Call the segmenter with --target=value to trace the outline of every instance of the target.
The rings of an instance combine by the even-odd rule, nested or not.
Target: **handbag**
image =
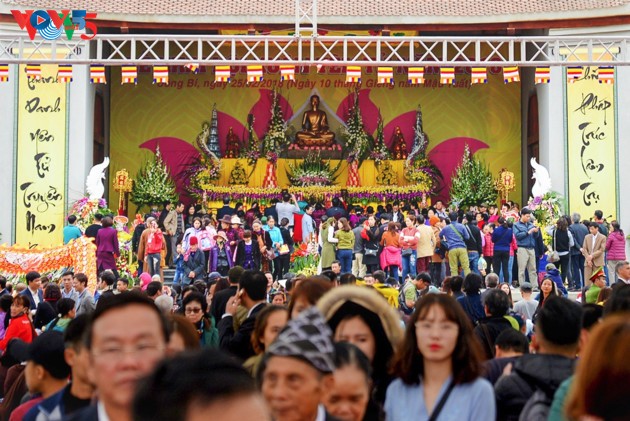
[[[289,253],[289,248],[287,244],[282,244],[278,250],[279,254],[281,255],[285,255]]]
[[[373,249],[365,248],[364,253],[364,255],[369,256],[377,256],[378,252],[378,249]]]
[[[547,262],[552,263],[558,262],[560,259],[560,257],[558,253],[555,249],[556,248],[555,239],[555,235],[556,231],[554,229],[553,238],[553,249],[551,248],[550,247],[547,253]]]
[[[401,255],[404,257],[411,256],[413,252],[414,251],[410,248],[406,249],[402,249]]]

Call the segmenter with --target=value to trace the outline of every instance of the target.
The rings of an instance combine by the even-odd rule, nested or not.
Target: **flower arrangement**
[[[73,215],[77,216],[77,221],[76,225],[83,231],[94,222],[94,214],[99,213],[103,215],[111,214],[115,213],[107,207],[107,203],[104,198],[96,199],[90,199],[87,197],[78,200],[73,204],[68,216]]]
[[[134,284],[133,275],[137,269],[137,263],[133,262],[132,241],[132,235],[125,230],[127,227],[125,226],[123,230],[119,230],[117,234],[119,245],[119,254],[116,260],[117,269],[121,277],[125,278],[129,281],[131,286]]]
[[[486,165],[474,157],[471,153],[468,144],[466,144],[464,154],[462,161],[455,171],[450,192],[451,201],[458,207],[469,206],[474,206],[483,203],[495,203],[498,193],[496,189],[492,174]]]
[[[370,159],[374,160],[377,165],[386,160],[391,158],[391,153],[384,143],[384,139],[383,122],[382,118],[379,113],[377,129],[373,148],[369,155]]]
[[[553,225],[562,214],[561,197],[555,192],[549,192],[541,197],[538,196],[533,198],[530,197],[527,207],[531,210],[537,223],[538,224],[543,227],[547,227]]]
[[[408,181],[430,187],[427,189],[431,192],[436,191],[443,177],[440,171],[431,161],[426,155],[428,144],[428,137],[423,130],[423,123],[421,107],[419,105],[416,112],[416,122],[414,126],[414,143],[412,149],[405,162],[404,172],[404,176]]]
[[[290,255],[291,271],[297,274],[308,276],[316,275],[320,257],[317,248],[317,244],[313,242],[308,243],[301,243],[295,247],[294,252]]]
[[[167,167],[162,158],[160,150],[158,145],[155,156],[155,159],[147,162],[137,173],[131,194],[131,201],[140,207],[142,206],[160,203],[167,201],[176,202],[179,198],[176,190],[175,183]]]
[[[384,161],[379,164],[379,170],[376,179],[376,183],[380,185],[393,185],[397,184],[397,176],[392,167],[390,161]]]
[[[334,184],[338,175],[339,163],[335,168],[331,168],[330,161],[324,161],[320,155],[320,151],[309,151],[305,159],[301,162],[297,164],[288,163],[287,175],[292,185],[301,187],[308,186],[330,186]]]
[[[276,164],[279,157],[277,153],[272,151],[270,151],[266,153],[265,157],[269,163],[274,164]]]
[[[346,159],[349,162],[356,161],[360,163],[365,157],[370,147],[370,136],[365,132],[362,120],[361,111],[359,105],[359,93],[357,89],[354,94],[354,103],[351,109],[350,108],[348,119],[342,136],[345,138],[345,147],[348,152]]]
[[[397,200],[404,201],[414,200],[419,201],[430,195],[430,185],[420,184],[401,186],[392,185],[388,186],[368,186],[352,187],[328,186],[306,186],[302,187],[292,186],[287,188],[290,194],[295,194],[299,201],[305,198],[327,201],[342,195],[342,190],[347,190],[347,200],[354,202],[368,201],[372,202],[393,201]],[[233,201],[243,201],[248,202],[257,201],[263,206],[272,199],[281,199],[283,188],[270,188],[239,186],[226,186],[204,185],[204,190],[200,191],[199,198],[204,197],[209,201],[221,201],[224,197],[228,197]]]
[[[268,130],[263,139],[263,143],[262,148],[267,160],[271,162],[270,155],[274,154],[276,157],[274,161],[277,160],[278,152],[284,150],[291,143],[286,133],[287,131],[287,124],[283,116],[283,112],[280,106],[278,92],[274,89],[272,92],[272,98],[271,115]]]
[[[254,167],[262,154],[262,146],[253,129],[253,125],[255,120],[253,114],[248,114],[247,127],[248,138],[247,147],[242,149],[240,157],[246,159],[249,166]]]
[[[229,180],[229,184],[234,185],[246,185],[248,180],[245,170],[241,164],[238,160],[235,165],[230,174]]]
[[[186,189],[189,193],[196,197],[200,198],[206,188],[205,186],[211,185],[213,181],[218,180],[220,177],[222,166],[220,159],[215,159],[202,155],[195,163],[191,165],[185,170],[184,175],[185,178],[188,182]]]

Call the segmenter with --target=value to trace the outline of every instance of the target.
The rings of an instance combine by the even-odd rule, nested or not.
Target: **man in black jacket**
[[[223,207],[217,210],[217,221],[225,216],[231,216],[236,214],[236,212],[234,208],[230,207],[230,201],[229,197],[225,197],[223,200]]]
[[[487,292],[483,300],[484,309],[486,316],[474,330],[474,334],[479,340],[484,350],[486,359],[489,360],[495,357],[495,345],[496,339],[502,331],[509,329],[513,329],[511,324],[505,317],[509,309],[509,303],[508,296],[501,289],[491,289],[486,291]]]
[[[215,321],[219,321],[225,312],[227,303],[230,298],[236,295],[240,279],[244,271],[241,266],[233,266],[228,272],[228,281],[230,285],[229,287],[216,293],[213,297],[210,309],[210,314],[214,317]]]
[[[469,233],[469,239],[465,240],[469,261],[471,271],[475,273],[480,274],[478,267],[479,258],[482,254],[482,244],[481,233],[476,224],[474,212],[468,212],[465,216],[464,226]]]
[[[497,404],[497,421],[508,420],[529,419],[547,419],[545,412],[549,409],[555,393],[562,382],[573,374],[576,354],[580,337],[582,310],[579,305],[565,298],[552,296],[548,299],[538,313],[536,323],[536,334],[531,342],[537,353],[522,356],[514,365],[511,374],[502,376],[495,385],[495,393]],[[535,411],[542,417],[530,418]]]
[[[237,294],[229,299],[227,303],[225,312],[218,324],[220,343],[220,348],[231,353],[244,361],[250,357],[255,355],[251,342],[251,335],[254,329],[255,320],[258,312],[262,310],[266,304],[267,278],[261,271],[243,271],[243,275],[240,277],[239,288]],[[248,310],[247,317],[236,332],[234,326],[233,319],[239,304],[243,305]]]

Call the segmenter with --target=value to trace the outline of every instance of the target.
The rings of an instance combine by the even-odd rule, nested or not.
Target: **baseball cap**
[[[29,344],[19,339],[14,340],[10,343],[7,351],[12,357],[21,362],[32,361],[41,366],[54,377],[58,379],[62,379],[67,378],[70,374],[71,370],[64,357],[65,343],[64,345],[63,333],[56,331],[47,331],[37,337]]]
[[[216,280],[220,279],[222,276],[220,273],[216,272],[211,272],[208,276],[208,278],[207,278],[209,281]]]

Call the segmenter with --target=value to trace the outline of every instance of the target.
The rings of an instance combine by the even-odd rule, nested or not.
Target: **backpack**
[[[545,392],[537,388],[528,400],[522,410],[519,417],[519,421],[528,421],[547,420],[553,400],[553,396],[549,397]]]
[[[399,308],[405,315],[409,315],[413,313],[414,309],[413,307],[411,308],[406,305],[405,292],[405,288],[409,283],[410,282],[406,282],[400,289],[398,297],[399,304]],[[414,302],[415,301],[419,298],[420,292],[414,287],[416,294]]]

